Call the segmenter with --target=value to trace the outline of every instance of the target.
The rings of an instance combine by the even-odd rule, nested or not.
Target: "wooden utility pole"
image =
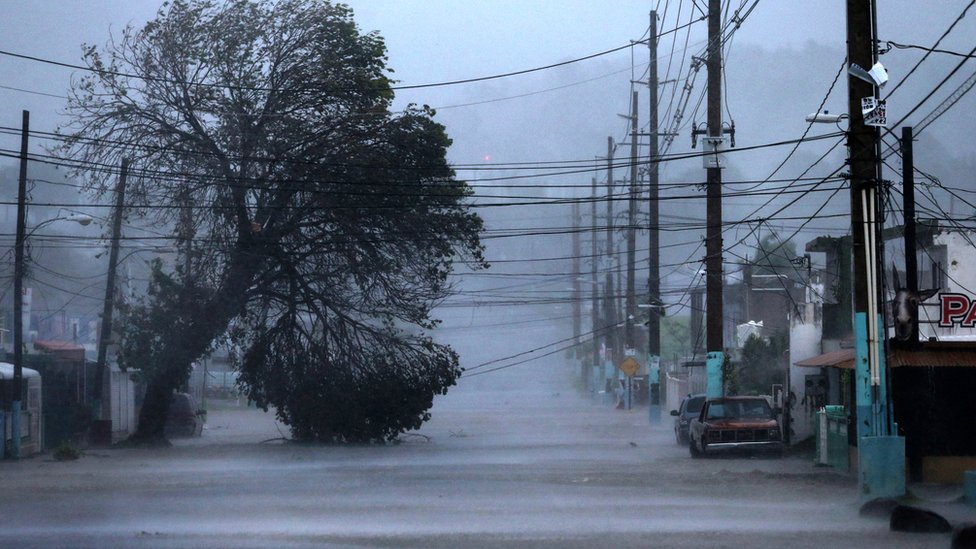
[[[721,0],[709,0],[707,66],[708,75],[707,90],[707,122],[708,134],[705,140],[705,146],[707,167],[706,242],[706,358],[707,380],[706,394],[710,397],[717,397],[722,395],[721,366],[724,361],[724,341],[722,220],[722,189],[721,156],[723,133],[721,106],[722,70]]]
[[[109,263],[98,344],[93,404],[93,412],[96,420],[95,437],[97,443],[111,443],[111,410],[110,401],[103,403],[103,396],[110,393],[105,389],[111,378],[106,374],[107,366],[107,350],[111,341],[116,279],[122,222],[124,215],[124,199],[127,174],[129,163],[128,159],[123,159],[115,195],[115,206],[113,214],[112,236],[110,250]]]
[[[904,244],[906,271],[906,289],[917,294],[919,290],[917,256],[916,208],[915,203],[914,179],[913,140],[913,127],[902,127],[901,143],[903,164],[902,168],[903,176],[903,210],[904,232]],[[910,344],[914,347],[918,347],[919,337],[919,322],[912,322],[912,332],[910,336]],[[916,302],[913,318],[918,318],[918,311]]]
[[[192,197],[188,181],[186,181],[185,186],[180,193],[181,212],[180,221],[180,238],[183,242],[183,271],[184,284],[188,287],[192,286],[194,282],[192,275],[192,263],[194,230],[193,217]]]
[[[580,207],[579,202],[574,201],[572,205],[573,229],[572,237],[573,290],[572,304],[573,314],[573,328],[574,356],[578,358],[580,353],[580,341],[582,317],[580,257],[581,251],[580,232]]]
[[[877,128],[866,125],[862,111],[862,99],[877,96],[873,84],[855,77],[849,77],[848,111],[849,115],[848,145],[851,182],[851,209],[852,243],[854,258],[854,305],[856,346],[858,357],[856,366],[864,366],[865,375],[857,377],[858,417],[857,428],[859,437],[874,434],[878,411],[872,406],[880,385],[875,368],[876,352],[870,348],[878,336],[871,334],[872,321],[869,309],[873,277],[877,276],[877,266],[870,262],[874,251],[874,226],[875,202],[879,180],[876,145],[879,135]],[[847,0],[848,62],[868,69],[874,64],[871,0]]]
[[[592,188],[591,197],[591,225],[592,229],[590,234],[591,248],[591,277],[592,291],[591,330],[592,352],[591,367],[603,367],[599,364],[600,352],[600,338],[598,332],[601,328],[599,320],[599,287],[597,263],[599,261],[597,241],[597,181],[594,176],[591,181]],[[586,386],[589,387],[594,377],[592,371],[587,370]]]
[[[630,118],[631,126],[630,161],[630,179],[628,209],[627,249],[627,269],[625,307],[625,348],[632,349],[636,347],[634,320],[636,316],[636,286],[635,275],[636,253],[636,235],[638,188],[637,184],[638,172],[637,164],[638,150],[638,92],[633,90]]]
[[[23,301],[24,295],[23,280],[25,272],[26,206],[26,189],[28,156],[29,112],[25,109],[22,113],[22,125],[16,225],[14,279],[14,332],[13,336],[14,356],[12,387],[10,400],[11,444],[11,458],[19,459],[21,451],[21,413],[23,386],[24,334],[23,317]],[[6,424],[0,422],[0,446],[5,445]]]
[[[630,157],[630,169],[627,240],[627,267],[625,305],[625,354],[629,355],[637,346],[635,336],[634,321],[636,314],[636,286],[635,282],[637,206],[638,196],[637,176],[638,136],[638,93],[635,89],[632,93],[632,103],[629,117],[631,124]],[[630,410],[633,402],[633,375],[627,375],[626,382],[625,409]]]
[[[855,76],[848,76],[848,99],[849,127],[847,134],[848,140],[851,192],[851,226],[854,263],[854,313],[856,425],[858,440],[859,479],[862,499],[881,497],[899,497],[905,494],[905,458],[904,437],[892,436],[890,411],[888,406],[886,372],[880,339],[885,329],[879,311],[879,293],[877,283],[880,273],[878,258],[879,229],[878,194],[881,178],[878,152],[879,128],[867,125],[862,109],[863,99],[876,100],[878,94],[875,84]],[[869,70],[876,61],[875,41],[876,37],[874,0],[847,0],[847,57],[850,64]]]
[[[655,413],[654,405],[660,405],[660,370],[655,368],[660,362],[660,329],[663,310],[655,307],[663,307],[660,292],[659,192],[659,172],[658,168],[659,144],[657,50],[657,12],[651,10],[649,32],[649,116],[648,209],[648,304],[652,306],[648,310],[648,338],[647,349],[649,382],[650,414],[651,422],[656,423],[660,421],[660,412]]]
[[[619,357],[613,356],[616,345],[616,325],[617,321],[615,307],[616,298],[614,290],[613,276],[614,270],[614,258],[613,233],[614,229],[613,192],[614,183],[613,175],[614,142],[612,136],[608,136],[607,169],[607,206],[606,211],[607,221],[606,267],[605,312],[605,321],[607,328],[606,347],[614,360]]]

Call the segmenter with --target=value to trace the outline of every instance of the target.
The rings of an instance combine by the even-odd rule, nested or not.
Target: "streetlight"
[[[843,120],[847,119],[848,117],[847,113],[836,115],[838,114],[831,114],[825,110],[826,111],[808,114],[805,118],[805,121],[811,123],[832,123],[836,124]]]
[[[11,435],[11,457],[17,460],[20,456],[21,444],[21,401],[23,389],[23,348],[24,344],[23,315],[23,300],[24,294],[23,283],[25,267],[25,243],[28,237],[34,234],[39,228],[56,221],[73,221],[85,227],[92,222],[92,217],[86,214],[72,213],[43,221],[34,227],[28,234],[25,230],[25,223],[24,200],[20,199],[18,205],[17,228],[15,246],[14,293],[14,331],[13,335],[14,357],[12,387],[12,393],[10,405]]]

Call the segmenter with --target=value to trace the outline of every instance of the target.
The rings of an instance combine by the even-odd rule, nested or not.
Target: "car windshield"
[[[772,419],[773,415],[770,407],[764,399],[751,399],[747,400],[729,400],[712,402],[709,406],[708,411],[708,419],[729,419],[752,418]]]
[[[705,397],[694,397],[688,399],[686,407],[686,412],[696,415],[700,413],[705,401]]]

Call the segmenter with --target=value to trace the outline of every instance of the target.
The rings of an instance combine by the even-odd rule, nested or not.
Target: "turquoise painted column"
[[[964,501],[971,506],[976,506],[976,470],[964,472]]]
[[[856,417],[857,421],[856,430],[858,438],[876,434],[873,423],[873,400],[868,349],[868,342],[867,313],[856,313],[854,318],[855,360],[855,395]]]
[[[861,499],[865,501],[880,497],[898,498],[906,494],[905,463],[905,438],[891,434],[895,432],[887,402],[887,374],[884,354],[879,344],[878,352],[879,364],[879,386],[872,386],[868,350],[867,314],[858,312],[855,316],[855,370],[858,447],[858,474]],[[885,336],[882,321],[879,317],[877,341]]]
[[[592,395],[595,402],[603,388],[603,365],[598,361],[593,363],[593,367],[590,371],[590,389],[591,387],[590,395]]]
[[[649,424],[661,424],[661,414],[660,393],[661,389],[660,378],[660,356],[648,355],[648,392],[649,414]]]
[[[858,451],[859,461],[859,478],[861,500],[866,501],[880,497],[897,498],[905,495],[906,491],[905,468],[905,437],[893,436],[869,436],[860,438]]]
[[[11,457],[18,460],[21,456],[21,441],[22,435],[21,424],[22,418],[21,413],[21,402],[19,397],[12,402],[11,419]],[[24,383],[26,386],[26,379]]]
[[[886,436],[897,434],[897,430],[894,427],[894,419],[893,412],[889,409],[888,386],[888,369],[886,363],[886,355],[882,342],[886,336],[883,317],[879,315],[876,322],[879,332],[877,336],[879,344],[878,354],[879,354],[879,382],[877,407],[880,420],[875,427],[877,435]]]
[[[708,352],[706,356],[706,398],[718,398],[723,396],[722,371],[722,366],[724,362],[724,353],[719,351]]]

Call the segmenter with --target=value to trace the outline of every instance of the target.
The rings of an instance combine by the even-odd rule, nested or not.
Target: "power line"
[[[450,86],[480,82],[528,74],[560,67],[604,56],[646,43],[645,39],[599,52],[564,61],[526,69],[477,77],[411,85],[340,87],[331,87],[332,91],[343,91],[369,89],[409,90]],[[78,70],[100,75],[128,78],[155,83],[177,84],[208,88],[219,88],[237,91],[274,91],[274,88],[255,86],[239,86],[223,83],[186,82],[120,71],[101,69],[24,54],[4,50],[0,50],[0,55],[66,68]],[[685,27],[682,26],[660,33],[658,37],[675,32]],[[311,88],[320,92],[322,88]],[[702,19],[687,24],[689,25]]]
[[[63,158],[52,155],[33,153],[29,155],[29,161],[75,169],[98,169],[109,174],[116,174],[118,170],[117,166],[93,161]],[[586,174],[604,170],[596,167],[586,167],[516,176],[505,176],[482,178],[479,181],[490,182]],[[799,142],[812,142],[842,136],[844,132],[832,132],[802,139],[790,139],[733,149],[726,152],[744,152],[795,144]],[[132,176],[173,182],[179,177],[201,177],[201,174],[174,172],[134,168]],[[659,156],[653,159],[647,156],[638,157],[638,165],[650,162],[659,163],[698,158],[709,153],[703,152],[695,153],[677,154],[664,157]],[[19,152],[7,149],[0,149],[0,157],[19,158]],[[234,179],[241,181],[267,182],[267,179],[243,176]],[[308,183],[308,180],[271,179],[277,183]],[[462,182],[454,180],[430,181],[431,184],[448,184],[461,185]],[[320,181],[310,180],[321,183],[350,184],[362,184],[362,182],[341,181]],[[626,160],[614,165],[614,167],[630,167],[630,161]],[[246,188],[255,188],[242,184],[225,182],[224,185],[232,186],[237,185]],[[370,183],[382,185],[384,181],[370,181]]]
[[[885,43],[889,48],[906,49],[916,49],[932,53],[940,53],[958,57],[971,58],[976,57],[972,54],[967,54],[959,52],[910,44],[902,44],[892,41],[886,41]]]
[[[965,17],[968,11],[976,2],[976,0],[971,0],[957,17],[935,42],[931,49],[934,51],[942,41]],[[886,96],[886,99],[894,94],[911,76],[928,57],[933,51],[928,51],[909,71]]]

